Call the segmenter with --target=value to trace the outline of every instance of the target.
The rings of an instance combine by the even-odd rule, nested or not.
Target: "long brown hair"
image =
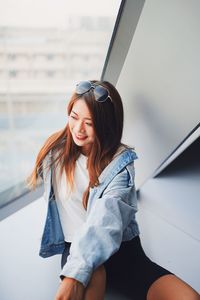
[[[91,82],[102,85],[108,90],[113,102],[108,99],[108,100],[102,103],[95,101],[94,95],[92,90],[80,95],[73,93],[67,108],[68,116],[69,116],[75,102],[80,98],[84,100],[90,112],[92,120],[95,138],[90,151],[87,162],[87,166],[89,175],[89,184],[83,195],[82,203],[86,210],[88,200],[90,187],[98,186],[99,183],[98,178],[105,167],[109,164],[120,145],[123,145],[128,148],[132,148],[121,143],[123,128],[124,115],[121,97],[115,87],[109,81],[103,81],[91,80]],[[52,158],[49,169],[53,164],[55,168],[60,163],[60,176],[65,169],[68,184],[73,191],[74,186],[74,174],[76,161],[81,153],[81,147],[74,143],[69,127],[68,122],[65,128],[53,134],[47,139],[37,155],[35,166],[31,174],[27,179],[27,183],[30,188],[35,188],[42,171],[42,162],[51,149]],[[53,159],[55,153],[58,153],[56,159]]]

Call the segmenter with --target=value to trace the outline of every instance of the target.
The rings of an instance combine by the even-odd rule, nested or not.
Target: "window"
[[[23,15],[20,10],[21,5],[19,0],[14,10],[9,8],[6,3],[1,4],[0,21],[0,59],[1,63],[0,72],[0,123],[0,193],[12,187],[23,181],[29,175],[33,168],[37,153],[43,143],[50,134],[66,126],[66,105],[76,82],[82,79],[100,78],[119,7],[121,1],[113,0],[92,1],[88,0],[79,3],[78,15],[76,1],[55,1],[37,0],[33,2],[23,1]]]

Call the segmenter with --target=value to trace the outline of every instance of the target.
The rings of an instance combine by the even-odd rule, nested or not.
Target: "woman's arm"
[[[135,193],[135,189],[134,184],[129,185],[129,173],[125,167],[121,172],[117,174],[104,191],[101,198],[93,199],[92,205],[85,224],[76,235],[71,245],[70,254],[64,267],[60,274],[60,278],[71,277],[81,282],[86,287],[94,270],[103,263],[114,253],[118,250],[122,241],[123,232],[129,223],[131,218],[137,210],[136,205],[129,204],[130,193]]]
[[[55,296],[55,300],[69,300],[67,299],[74,300],[83,300],[84,290],[85,292],[84,286],[79,282],[72,278],[67,278],[65,277],[61,283],[59,287]]]

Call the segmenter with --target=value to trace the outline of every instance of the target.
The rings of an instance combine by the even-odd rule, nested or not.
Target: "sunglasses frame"
[[[82,93],[78,93],[77,91],[75,92],[79,95],[82,95],[91,90],[91,89],[95,90],[95,88],[99,86],[106,90],[108,94],[108,95],[105,100],[101,101],[99,101],[96,97],[94,92],[94,96],[96,101],[101,103],[107,101],[107,99],[110,99],[112,103],[113,102],[111,96],[110,97],[108,89],[101,85],[102,84],[97,84],[93,83],[90,81],[80,81],[77,85],[76,83],[76,87],[80,85],[80,83],[85,82],[89,83],[90,84],[90,88],[84,92]]]

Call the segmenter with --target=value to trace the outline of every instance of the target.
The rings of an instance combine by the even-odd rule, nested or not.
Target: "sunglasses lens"
[[[96,86],[94,90],[94,94],[97,101],[99,102],[103,102],[107,99],[109,94],[108,93],[108,92],[104,87],[100,86]]]
[[[91,86],[91,83],[88,81],[83,81],[79,83],[76,87],[76,92],[77,94],[81,94],[85,93],[90,90]]]

